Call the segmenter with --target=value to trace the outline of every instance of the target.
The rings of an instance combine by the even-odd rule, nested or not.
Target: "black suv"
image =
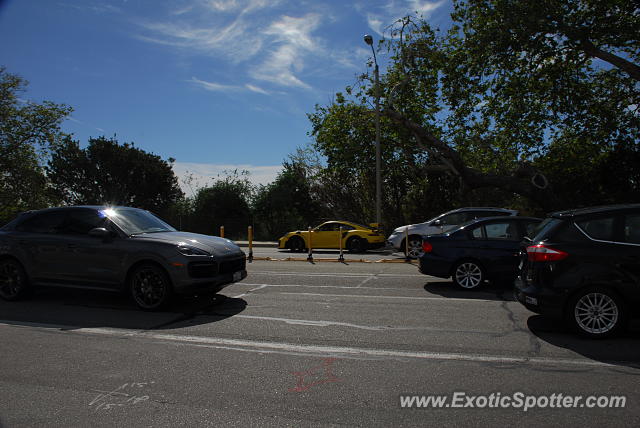
[[[594,338],[609,337],[624,328],[628,319],[639,315],[640,301],[640,204],[588,208],[554,213],[541,224],[535,237],[522,250],[519,275],[516,281],[516,298],[529,309],[540,314],[563,318],[581,334]]]

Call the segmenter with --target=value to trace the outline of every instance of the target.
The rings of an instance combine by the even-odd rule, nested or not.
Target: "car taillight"
[[[433,248],[431,244],[429,242],[425,241],[423,241],[422,246],[423,251],[426,253],[427,253],[431,252]]]
[[[564,259],[570,255],[565,252],[551,248],[541,244],[530,246],[526,248],[528,260],[534,262],[546,262],[559,261]]]

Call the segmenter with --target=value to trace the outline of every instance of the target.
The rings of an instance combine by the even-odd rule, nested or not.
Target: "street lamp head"
[[[371,46],[373,45],[373,38],[372,36],[367,34],[367,35],[364,36],[364,39],[365,43]]]

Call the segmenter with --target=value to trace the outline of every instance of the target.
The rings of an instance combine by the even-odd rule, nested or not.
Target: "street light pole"
[[[376,139],[375,144],[376,166],[375,177],[376,175],[376,223],[381,224],[381,159],[380,136],[380,103],[379,80],[379,69],[375,52],[373,45],[373,37],[370,35],[365,35],[364,38],[365,43],[371,46],[374,60],[374,89],[376,118]]]

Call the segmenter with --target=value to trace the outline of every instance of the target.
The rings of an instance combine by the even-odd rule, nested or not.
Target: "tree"
[[[253,221],[256,239],[264,239],[273,240],[292,230],[301,229],[314,225],[319,221],[320,208],[312,196],[310,180],[307,176],[307,170],[304,164],[294,159],[283,162],[283,170],[279,173],[274,182],[259,188],[253,202]]]
[[[193,212],[191,222],[194,232],[212,235],[218,235],[220,226],[225,226],[225,237],[235,239],[246,237],[247,228],[251,223],[250,201],[252,196],[252,187],[244,172],[240,173],[236,170],[222,178],[220,178],[212,185],[199,189],[193,201]]]
[[[636,153],[640,127],[637,103],[640,98],[640,87],[634,73],[640,50],[637,30],[640,26],[638,11],[629,1],[546,0],[541,3],[522,0],[461,0],[455,2],[454,26],[442,36],[425,21],[411,16],[398,21],[391,29],[392,38],[384,43],[391,54],[391,63],[381,81],[384,120],[383,149],[388,153],[412,146],[424,154],[417,170],[425,177],[440,172],[448,175],[460,194],[453,200],[473,200],[479,192],[496,188],[505,202],[522,196],[534,204],[533,209],[546,210],[567,207],[569,199],[579,204],[590,203],[594,198],[578,201],[563,197],[567,193],[575,196],[577,189],[552,179],[560,175],[544,171],[552,165],[544,160],[549,156],[565,155],[554,163],[555,172],[560,165],[570,166],[573,160],[566,154],[583,149],[596,157],[583,156],[579,161],[595,165],[600,157],[609,158],[619,148]],[[323,111],[320,120],[312,120],[316,140],[322,147],[324,137],[331,137],[334,152],[348,151],[360,141],[370,141],[371,125],[363,131],[359,119],[372,114],[374,89],[370,77],[364,75],[363,84],[353,92],[350,102],[358,114],[350,119],[340,111],[341,100]],[[341,125],[341,140],[328,131],[340,114],[348,122]],[[611,190],[598,186],[600,196]]]
[[[48,101],[37,103],[20,100],[20,94],[25,92],[28,82],[19,76],[8,73],[4,67],[0,67],[0,224],[9,220],[18,212],[30,209],[42,208],[54,201],[48,187],[42,165],[48,155],[50,149],[56,147],[65,136],[59,126],[72,111],[70,107]]]
[[[172,159],[165,161],[158,156],[135,147],[133,143],[119,144],[117,140],[101,137],[90,139],[86,149],[81,149],[78,142],[68,138],[53,151],[47,167],[47,175],[62,201],[68,204],[108,204],[134,206],[150,210],[163,215],[171,204],[184,197],[171,167]]]

